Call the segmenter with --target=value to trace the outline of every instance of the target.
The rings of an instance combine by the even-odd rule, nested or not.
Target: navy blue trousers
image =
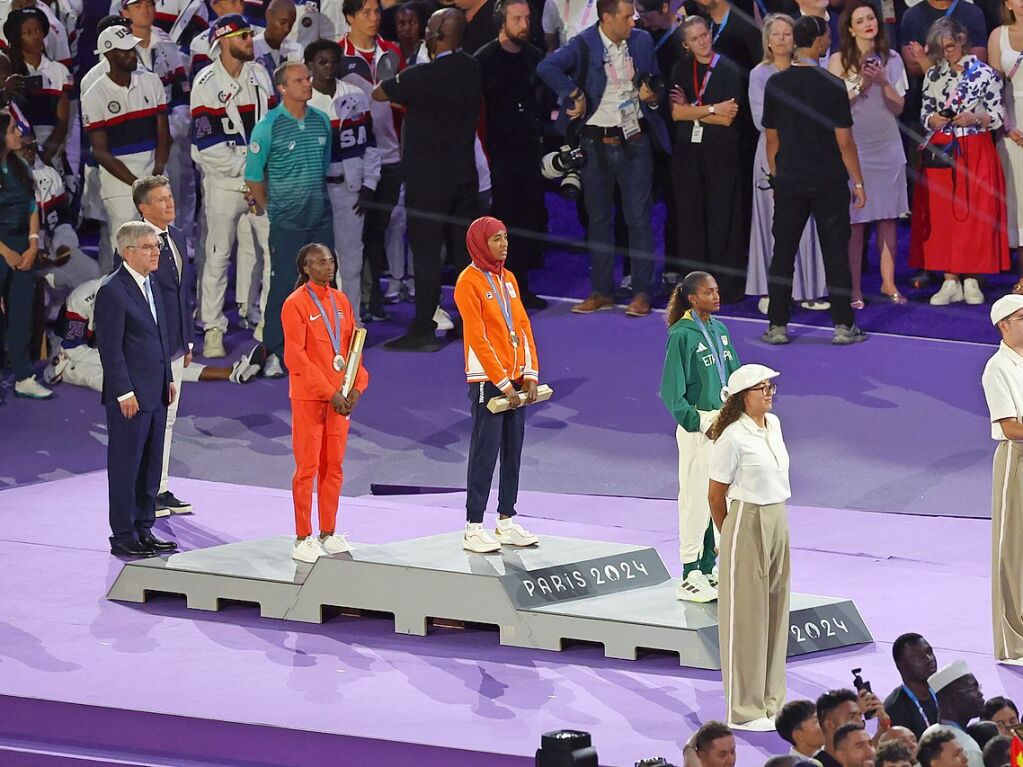
[[[490,382],[468,384],[472,418],[468,465],[467,522],[482,523],[498,456],[501,461],[498,500],[498,515],[514,516],[519,484],[519,474],[524,433],[525,409],[520,407],[497,414],[492,413],[485,407],[490,398],[504,396],[502,392]]]

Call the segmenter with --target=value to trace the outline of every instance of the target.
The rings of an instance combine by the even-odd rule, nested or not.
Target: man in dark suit
[[[106,410],[108,437],[108,483],[111,554],[123,556],[149,556],[177,548],[175,543],[158,540],[152,533],[159,479],[167,409],[176,396],[170,368],[169,324],[164,309],[164,298],[152,275],[159,267],[160,249],[155,229],[145,222],[127,222],[118,229],[115,242],[124,263],[104,281],[95,298],[96,338],[103,369],[103,400]]]
[[[183,232],[172,224],[175,217],[175,203],[168,178],[161,175],[143,177],[136,180],[132,188],[133,200],[143,219],[155,228],[159,247],[159,266],[153,274],[155,285],[162,298],[163,310],[167,320],[164,335],[169,353],[173,382],[178,395],[167,409],[159,490],[156,499],[156,517],[192,512],[192,506],[176,497],[168,488],[168,473],[173,429],[181,396],[183,371],[192,362],[193,330],[192,316],[194,307],[189,288],[194,282],[188,261]]]

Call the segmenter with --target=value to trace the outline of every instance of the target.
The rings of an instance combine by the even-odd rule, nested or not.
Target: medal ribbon
[[[333,294],[328,291],[330,299],[331,307],[333,311],[332,320],[328,320],[324,307],[310,285],[307,282],[307,290],[321,316],[324,321],[326,329],[336,355],[340,355],[341,329],[341,324]]]
[[[510,338],[515,336],[511,311],[511,298],[505,295],[503,280],[501,282],[500,288],[496,285],[490,272],[482,271],[486,278],[491,289],[494,293],[509,333]]]
[[[707,327],[699,317],[695,310],[690,310],[690,317],[698,327],[707,343],[710,350],[723,388],[727,386],[727,376],[724,361],[723,347],[720,341],[714,334],[710,333]]]

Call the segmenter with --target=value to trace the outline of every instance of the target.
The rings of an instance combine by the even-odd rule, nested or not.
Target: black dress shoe
[[[177,498],[173,493],[168,490],[156,496],[156,508],[159,510],[165,509],[174,514],[183,514],[192,512],[192,505]],[[165,514],[157,516],[167,516]]]
[[[156,553],[175,551],[178,547],[177,543],[172,541],[163,541],[153,536],[151,532],[139,533],[139,544]]]
[[[128,543],[115,543],[111,545],[111,554],[116,556],[123,557],[138,558],[151,557],[155,555],[155,550],[146,545],[133,541]]]
[[[439,351],[442,347],[442,344],[436,340],[435,336],[431,335],[420,335],[406,334],[383,344],[387,350],[404,351],[431,352]]]

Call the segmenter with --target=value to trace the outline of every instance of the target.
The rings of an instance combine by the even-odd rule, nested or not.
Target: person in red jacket
[[[524,429],[524,414],[518,393],[524,390],[527,404],[536,401],[539,366],[530,321],[522,303],[517,280],[504,266],[508,251],[508,233],[504,224],[494,217],[482,217],[472,223],[465,238],[472,263],[459,275],[453,296],[463,321],[465,365],[473,421],[468,462],[467,522],[462,545],[465,550],[481,553],[497,551],[502,545],[531,546],[540,540],[514,521]],[[500,453],[501,461],[496,537],[490,535],[482,525],[496,463]],[[486,406],[490,398],[509,397],[510,408],[503,413],[492,414]]]
[[[292,410],[292,441],[296,467],[292,482],[297,539],[291,556],[296,560],[312,563],[321,555],[347,552],[352,548],[343,535],[336,533],[335,524],[343,476],[342,468],[351,413],[368,384],[368,373],[361,363],[351,391],[346,397],[341,393],[355,321],[349,300],[335,287],[336,261],[330,249],[321,243],[310,243],[300,249],[297,258],[298,279],[295,290],[284,302],[281,319],[284,332],[285,362],[290,374],[289,388]],[[312,536],[311,512],[314,477],[316,481],[320,535],[318,540]]]

